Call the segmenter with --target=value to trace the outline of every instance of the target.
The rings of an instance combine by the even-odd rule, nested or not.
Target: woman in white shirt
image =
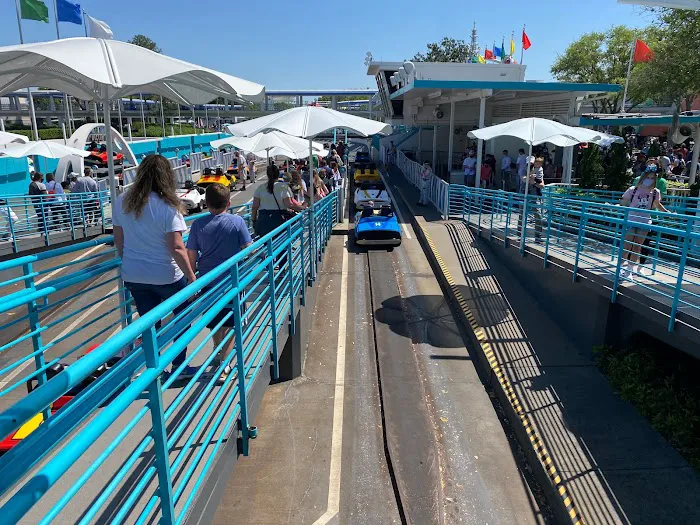
[[[286,214],[289,210],[300,211],[305,208],[292,202],[293,195],[288,183],[279,180],[279,168],[275,165],[268,165],[267,170],[267,183],[256,188],[253,198],[251,217],[256,234],[262,237],[283,224],[286,219]]]
[[[176,194],[176,179],[168,160],[160,155],[148,155],[140,163],[134,184],[119,197],[113,211],[114,242],[122,262],[122,278],[133,299],[140,317],[144,315],[195,280],[195,275],[190,265],[182,236],[187,229],[182,213],[182,205]],[[186,360],[186,349],[173,360],[172,372]],[[194,367],[186,366],[177,377],[182,379],[193,376],[196,371]],[[188,303],[184,302],[173,310],[175,316],[187,307]],[[161,327],[158,321],[156,328]]]

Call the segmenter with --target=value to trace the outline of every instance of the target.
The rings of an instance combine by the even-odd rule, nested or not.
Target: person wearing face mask
[[[649,210],[656,210],[669,213],[667,209],[661,203],[662,195],[657,187],[658,177],[661,167],[655,158],[648,161],[645,173],[641,175],[636,185],[630,187],[622,196],[621,205],[633,208],[628,214],[629,227],[625,239],[621,277],[632,277],[636,274],[641,274],[641,269],[639,265],[641,251],[649,232],[649,226],[652,222]]]
[[[667,181],[665,177],[665,173],[656,158],[650,156],[649,160],[645,159],[643,165],[637,169],[638,174],[633,181],[633,185],[636,186],[639,182],[642,177],[647,173],[647,168],[650,163],[654,163],[658,168],[657,173],[657,180],[656,187],[660,192],[662,197],[667,195]]]

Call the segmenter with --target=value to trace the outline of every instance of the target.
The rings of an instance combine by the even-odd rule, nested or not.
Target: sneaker
[[[225,380],[232,372],[232,370],[231,366],[227,365],[228,366],[225,366],[222,372],[220,377],[220,381],[225,381]]]
[[[193,377],[196,373],[199,368],[191,366],[186,366],[180,373],[177,378],[179,380],[188,379]],[[179,365],[173,365],[167,375],[169,376],[173,374]]]

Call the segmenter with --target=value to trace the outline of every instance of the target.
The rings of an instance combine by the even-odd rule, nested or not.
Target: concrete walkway
[[[561,509],[572,510],[571,521],[593,524],[633,523],[637,524],[700,523],[700,483],[695,472],[663,438],[627,403],[619,398],[589,356],[579,352],[576,343],[547,315],[534,296],[521,285],[490,247],[487,240],[476,239],[466,224],[459,221],[443,222],[435,208],[412,206],[416,225],[432,239],[434,250],[465,302],[463,308],[466,324],[483,333],[479,344],[489,352],[492,384],[506,384],[510,390],[505,394],[514,406],[513,414],[525,425],[523,445],[530,448],[530,456],[541,463],[539,470],[548,473],[554,498],[561,494]],[[407,183],[398,169],[392,167],[389,178],[391,187],[411,203],[418,201],[418,191]],[[537,449],[528,444],[528,436]]]

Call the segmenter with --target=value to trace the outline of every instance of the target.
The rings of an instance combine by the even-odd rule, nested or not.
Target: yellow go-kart
[[[210,168],[206,168],[200,178],[197,182],[197,186],[206,188],[209,185],[217,183],[227,187],[232,187],[236,181],[236,177],[233,175],[225,174],[222,169],[217,169],[214,174]]]
[[[379,171],[376,167],[375,163],[371,162],[367,163],[355,163],[354,168],[354,174],[353,176],[355,183],[360,184],[363,182],[376,182],[381,181],[381,177]]]

